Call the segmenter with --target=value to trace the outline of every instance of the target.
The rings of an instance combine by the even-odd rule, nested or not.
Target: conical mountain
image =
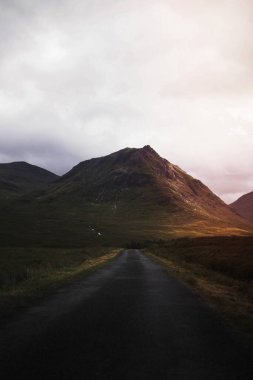
[[[104,157],[97,158],[81,162],[65,175],[57,181],[57,185],[51,188],[50,195],[52,197],[70,196],[73,200],[75,197],[85,199],[91,202],[102,203],[112,202],[116,205],[121,202],[133,202],[150,204],[150,206],[161,206],[176,212],[180,210],[191,213],[225,218],[237,217],[227,205],[199,180],[193,178],[177,166],[162,158],[149,146],[145,146],[141,149],[131,148],[127,148]]]
[[[127,148],[106,156],[81,162],[47,189],[34,197],[25,199],[21,208],[20,203],[7,210],[7,219],[11,222],[17,206],[22,219],[22,224],[15,227],[24,241],[29,230],[29,239],[34,238],[34,244],[42,237],[51,246],[53,241],[57,244],[82,245],[87,243],[122,244],[132,240],[139,241],[182,236],[217,235],[248,234],[252,229],[228,206],[201,182],[195,179],[179,168],[158,155],[149,145],[140,149]]]

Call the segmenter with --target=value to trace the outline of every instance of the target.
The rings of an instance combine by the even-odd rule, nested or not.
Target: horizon
[[[253,8],[252,1],[207,0],[203,3],[197,0],[156,0],[128,0],[116,2],[112,0],[63,0],[60,5],[55,1],[46,0],[35,4],[25,0],[0,1],[1,36],[0,79],[1,86],[0,95],[0,162],[25,161],[59,174],[67,173],[76,163],[95,157],[101,157],[118,150],[123,146],[137,146],[150,145],[163,157],[180,167],[195,178],[199,179],[224,201],[230,203],[253,190],[252,162],[253,158],[253,93],[252,56],[253,38],[252,30]]]

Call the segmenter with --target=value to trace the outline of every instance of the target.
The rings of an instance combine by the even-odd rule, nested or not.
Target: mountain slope
[[[82,162],[76,166],[69,172],[58,180],[56,185],[50,189],[50,195],[52,199],[67,196],[84,198],[92,202],[111,202],[116,205],[121,202],[132,201],[145,202],[150,205],[166,207],[166,210],[191,212],[195,214],[223,218],[236,218],[236,216],[224,202],[214,194],[200,181],[192,177],[177,166],[160,157],[149,145],[141,149],[127,148],[112,154],[105,157],[97,158]]]
[[[220,199],[209,190],[206,186],[160,156],[149,146],[139,149],[127,148],[104,157],[88,160],[80,163],[41,193],[25,196],[1,212],[0,218],[4,218],[4,228],[0,234],[0,238],[7,244],[10,240],[22,245],[28,242],[34,244],[41,243],[51,245],[81,245],[99,242],[105,244],[125,244],[130,241],[138,241],[183,236],[216,235],[246,234],[250,233],[250,227]],[[15,232],[11,231],[15,225]]]
[[[237,200],[231,204],[230,205],[238,214],[247,219],[253,223],[253,191],[242,196]]]
[[[28,192],[40,189],[46,186],[56,180],[58,176],[52,173],[47,170],[41,168],[34,165],[29,164],[25,162],[14,162],[12,163],[0,164],[0,199],[9,199],[17,197],[22,195]]]

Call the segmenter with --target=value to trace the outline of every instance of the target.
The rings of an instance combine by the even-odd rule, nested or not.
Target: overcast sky
[[[161,155],[202,181],[227,202],[235,200],[239,195],[253,190],[253,0],[23,0],[0,0],[0,162],[27,161],[61,174],[82,160],[107,154],[125,147],[140,147],[149,144]]]

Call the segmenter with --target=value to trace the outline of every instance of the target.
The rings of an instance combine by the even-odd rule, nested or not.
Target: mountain
[[[237,200],[231,204],[230,205],[238,214],[247,219],[253,223],[253,191],[242,196]]]
[[[52,173],[47,170],[41,168],[34,165],[29,164],[25,162],[13,162],[11,163],[0,164],[0,199],[5,200],[11,199],[22,195],[29,192],[43,188],[54,181],[59,177]]]
[[[193,178],[177,166],[172,164],[165,159],[160,157],[149,145],[141,149],[131,148],[127,148],[104,157],[91,159],[80,163],[70,171],[59,179],[54,187],[50,189],[50,198],[57,198],[63,196],[78,197],[86,199],[91,202],[102,203],[111,202],[115,205],[121,202],[132,202],[136,201],[139,203],[146,202],[150,205],[166,207],[170,210],[178,211],[180,210],[208,216],[218,216],[223,218],[228,215],[230,217],[235,216],[223,201],[215,195],[202,183],[198,180]]]
[[[193,178],[177,166],[172,164],[160,156],[149,145],[140,149],[127,148],[103,157],[91,159],[80,163],[46,189],[36,194],[23,196],[0,213],[0,221],[4,219],[5,228],[0,231],[0,238],[7,244],[10,240],[22,245],[28,242],[34,244],[41,243],[51,245],[81,245],[100,242],[104,244],[125,244],[130,241],[139,241],[184,236],[247,234],[252,232],[246,221],[242,219],[208,188],[198,180]],[[15,225],[15,232],[11,231]]]

